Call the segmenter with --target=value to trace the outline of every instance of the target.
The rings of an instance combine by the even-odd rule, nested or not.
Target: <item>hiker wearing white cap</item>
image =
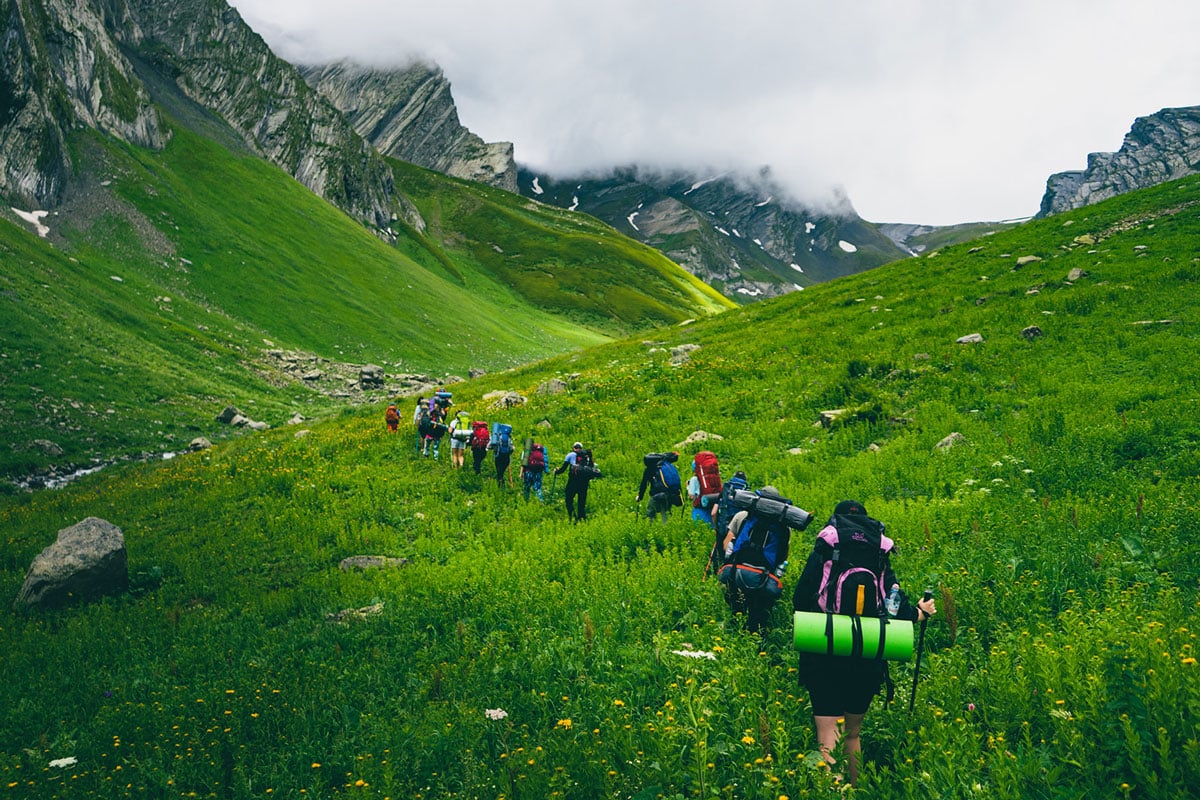
[[[576,522],[586,519],[586,506],[588,487],[591,479],[599,476],[599,471],[595,466],[590,449],[585,449],[580,441],[573,444],[572,449],[566,456],[563,463],[555,470],[554,475],[569,473],[565,491],[565,503],[569,519]]]

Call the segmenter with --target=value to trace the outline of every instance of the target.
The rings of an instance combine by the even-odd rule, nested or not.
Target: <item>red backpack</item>
[[[694,473],[699,480],[700,492],[693,500],[693,506],[699,508],[703,505],[708,506],[719,499],[722,487],[717,457],[712,451],[699,451],[694,458]],[[705,498],[709,499],[707,503],[703,504]]]
[[[470,442],[471,448],[486,449],[490,442],[490,433],[487,421],[472,421],[472,436]]]
[[[527,468],[532,472],[544,471],[546,463],[544,446],[538,443],[534,443],[528,455]]]

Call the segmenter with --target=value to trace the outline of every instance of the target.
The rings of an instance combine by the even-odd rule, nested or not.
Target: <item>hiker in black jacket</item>
[[[575,442],[561,465],[554,471],[555,476],[567,472],[568,478],[565,490],[565,503],[569,519],[576,522],[586,519],[586,507],[588,488],[592,476],[590,451],[585,451],[581,442]]]

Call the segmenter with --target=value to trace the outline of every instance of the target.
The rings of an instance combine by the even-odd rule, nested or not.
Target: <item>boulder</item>
[[[372,364],[368,364],[361,367],[359,373],[359,383],[362,388],[380,388],[384,387],[385,375],[384,369],[380,366]]]
[[[43,550],[33,561],[14,603],[15,608],[42,608],[59,606],[74,600],[90,600],[101,596],[125,591],[129,583],[126,548],[122,531],[107,521],[96,517],[89,517],[76,524],[59,531],[55,542]]]
[[[189,443],[188,450],[194,452],[200,451],[212,447],[211,441],[204,437],[196,437]]]
[[[1069,271],[1066,280],[1069,282],[1074,282],[1088,276],[1088,272],[1079,268],[1074,268]]]
[[[688,449],[690,445],[707,441],[722,441],[724,437],[718,434],[711,433],[701,430],[697,430],[688,436],[685,440],[675,445],[675,450],[684,451]]]
[[[963,344],[967,344],[982,343],[984,340],[982,334],[978,333],[967,334],[956,339],[956,343]]]
[[[1044,334],[1038,325],[1030,325],[1021,331],[1022,336],[1029,340],[1042,336]]]
[[[700,349],[700,345],[688,343],[671,348],[670,364],[674,366],[679,366],[686,363],[690,360],[690,354],[696,350]]]
[[[217,421],[224,424],[231,424],[236,417],[243,416],[239,409],[233,406],[227,406],[216,418]]]
[[[960,432],[952,432],[936,444],[934,449],[943,450],[947,450],[965,441],[965,437]]]
[[[847,409],[833,409],[820,412],[818,425],[822,427],[829,427],[837,420],[847,413]]]
[[[1036,263],[1042,261],[1042,259],[1035,255],[1024,255],[1026,256],[1021,256],[1016,259],[1016,267],[1020,268],[1032,263]]]
[[[527,402],[527,398],[515,392],[509,391],[501,394],[490,406],[490,408],[499,409],[505,409],[523,405]]]
[[[535,393],[539,395],[556,395],[567,391],[568,387],[566,382],[558,378],[554,378],[544,382],[536,388]]]
[[[61,447],[52,441],[45,439],[37,439],[32,442],[32,446],[48,456],[55,457],[62,456],[64,452]]]

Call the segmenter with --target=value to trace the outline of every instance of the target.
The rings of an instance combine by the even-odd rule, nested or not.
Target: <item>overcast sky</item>
[[[558,175],[633,163],[702,169],[765,166],[800,199],[815,204],[840,186],[861,216],[871,221],[946,224],[1025,217],[1036,212],[1049,174],[1084,168],[1088,152],[1118,150],[1134,119],[1168,107],[1200,105],[1200,2],[1191,0],[632,0],[231,0],[247,22],[286,60],[312,63],[348,58],[375,66],[397,66],[419,58],[444,69],[463,124],[487,141],[513,141],[518,162]]]

